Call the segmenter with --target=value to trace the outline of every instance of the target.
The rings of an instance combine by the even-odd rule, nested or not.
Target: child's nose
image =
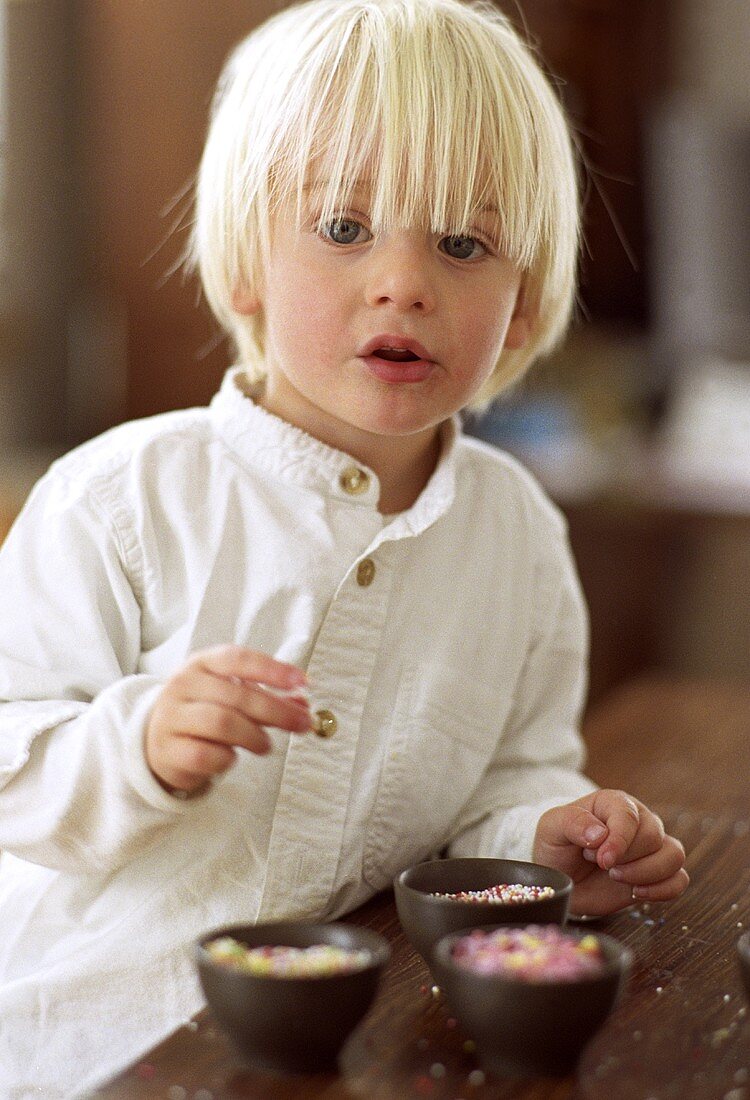
[[[434,283],[430,269],[431,256],[428,247],[414,234],[405,231],[386,235],[380,239],[371,252],[365,292],[368,305],[376,306],[391,305],[399,311],[413,311],[428,313],[434,309],[436,297]]]

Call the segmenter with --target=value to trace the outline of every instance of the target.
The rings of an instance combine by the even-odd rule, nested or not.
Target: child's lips
[[[358,353],[359,357],[366,358],[375,356],[384,361],[399,362],[412,362],[416,360],[422,360],[426,362],[433,362],[432,358],[428,350],[416,340],[403,334],[384,333],[374,337],[363,346]]]
[[[423,381],[432,374],[435,364],[431,361],[423,359],[416,359],[404,362],[390,361],[375,355],[361,357],[369,372],[382,382],[393,384],[415,383]]]
[[[371,373],[381,381],[393,384],[411,383],[423,381],[432,373],[435,363],[426,349],[412,338],[397,334],[382,334],[368,341],[358,354]]]

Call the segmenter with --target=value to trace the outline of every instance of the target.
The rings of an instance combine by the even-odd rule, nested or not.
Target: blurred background
[[[578,318],[564,347],[467,428],[516,454],[536,472],[567,516],[592,620],[591,700],[643,670],[748,679],[750,673],[750,5],[745,0],[516,0],[499,4],[540,50],[574,121],[586,163],[585,247]],[[189,215],[189,189],[203,141],[212,89],[227,51],[244,33],[285,3],[251,0],[0,0],[0,538],[37,477],[55,455],[121,420],[209,401],[231,356],[197,289],[179,270]]]

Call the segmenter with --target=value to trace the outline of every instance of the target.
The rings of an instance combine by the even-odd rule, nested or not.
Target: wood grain
[[[393,958],[372,1011],[344,1049],[340,1074],[283,1078],[257,1073],[242,1063],[205,1011],[95,1095],[113,1100],[174,1097],[183,1100],[307,1100],[404,1099],[426,1095],[436,1100],[678,1100],[746,1100],[750,1083],[750,1032],[734,947],[744,927],[750,928],[750,795],[744,790],[742,758],[750,724],[750,690],[740,685],[692,685],[646,680],[619,694],[592,714],[587,724],[593,770],[604,776],[620,765],[620,785],[642,784],[644,795],[659,786],[682,798],[656,803],[668,827],[685,843],[692,883],[685,896],[671,906],[638,906],[594,925],[630,945],[636,957],[630,983],[622,1002],[584,1053],[576,1074],[565,1078],[505,1079],[482,1074],[475,1054],[464,1048],[468,1038],[453,1020],[442,993],[434,995],[428,970],[403,939],[390,893],[379,896],[348,919],[381,930],[392,943]],[[674,755],[683,745],[684,759]]]

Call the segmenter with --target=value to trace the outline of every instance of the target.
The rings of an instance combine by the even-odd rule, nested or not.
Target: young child
[[[574,160],[564,116],[534,59],[496,9],[448,0],[316,0],[275,16],[238,47],[221,80],[198,181],[193,251],[211,307],[238,344],[238,359],[211,405],[121,426],[62,458],[37,485],[0,555],[0,849],[0,1092],[5,1098],[73,1096],[137,1058],[202,1006],[190,952],[196,936],[225,922],[339,918],[388,885],[398,870],[439,852],[537,859],[574,876],[573,912],[608,914],[638,898],[669,901],[687,886],[683,848],[641,802],[619,791],[598,791],[582,774],[578,723],[585,687],[586,621],[561,517],[529,475],[511,458],[460,434],[460,411],[499,392],[562,336],[573,301],[578,229]]]

